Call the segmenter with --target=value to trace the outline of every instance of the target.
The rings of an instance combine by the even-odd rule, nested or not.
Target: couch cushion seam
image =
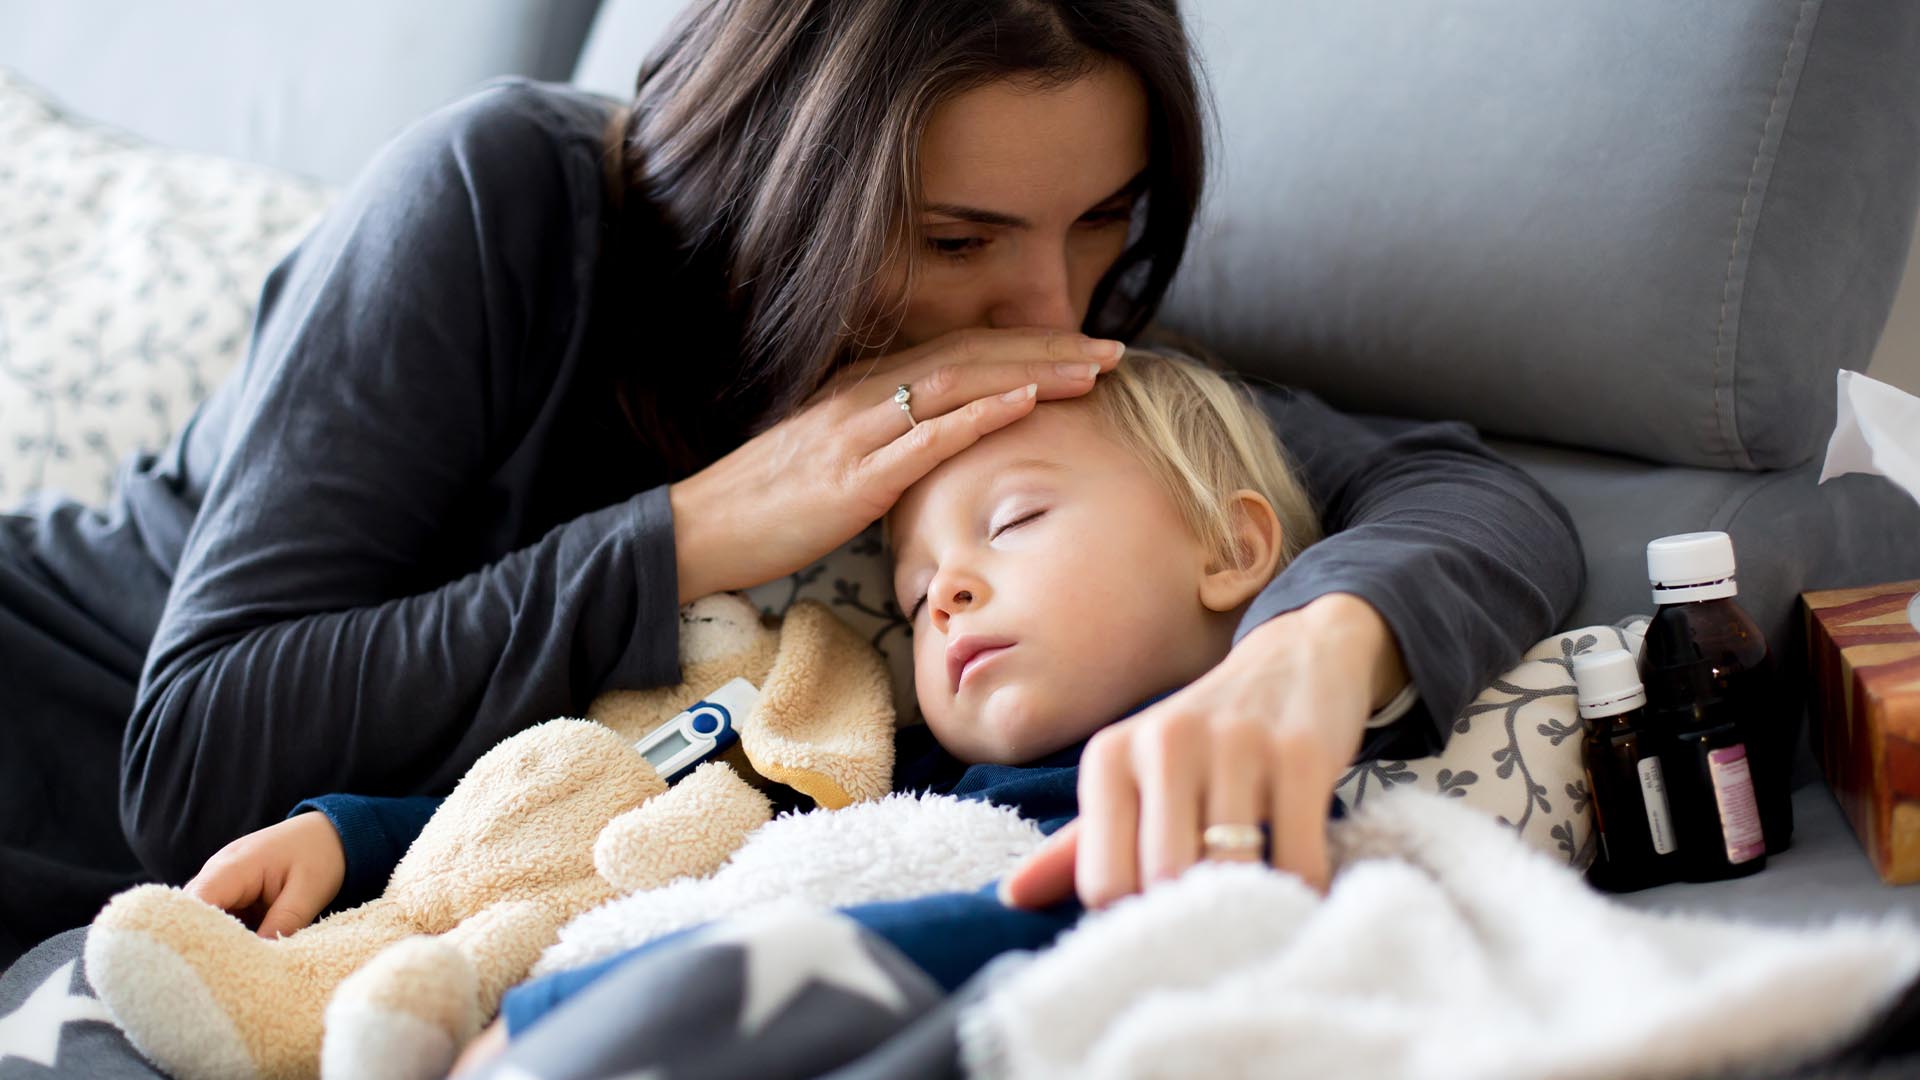
[[[1732,533],[1734,524],[1754,498],[1771,487],[1792,483],[1798,474],[1797,468],[1754,474],[1754,478],[1743,490],[1730,494],[1722,501],[1718,510],[1709,517],[1707,529]]]
[[[1728,317],[1736,281],[1740,282],[1743,307],[1746,264],[1741,262],[1741,239],[1746,236],[1748,257],[1752,249],[1749,209],[1770,144],[1777,149],[1779,138],[1772,127],[1784,97],[1791,108],[1790,83],[1796,87],[1798,79],[1790,79],[1796,46],[1800,44],[1811,14],[1817,13],[1820,0],[1801,0],[1772,93],[1735,222],[1716,325],[1712,365],[1712,401],[1715,425],[1724,446],[1721,454],[1736,457],[1735,465],[1747,468],[1757,467],[1740,436],[1737,410],[1735,369],[1736,359],[1727,342]],[[1723,407],[1722,392],[1726,392],[1730,400]],[[1754,207],[1756,223],[1758,206]]]

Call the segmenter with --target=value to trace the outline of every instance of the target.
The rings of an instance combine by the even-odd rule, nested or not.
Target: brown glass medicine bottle
[[[1631,891],[1676,880],[1678,849],[1657,740],[1645,730],[1645,695],[1633,655],[1623,650],[1613,649],[1573,657],[1579,714],[1583,722],[1583,760],[1600,838],[1600,854],[1588,872],[1589,883],[1609,892]]]
[[[1745,747],[1768,853],[1782,852],[1792,841],[1790,774],[1798,730],[1796,706],[1777,691],[1768,645],[1756,623],[1737,603],[1736,561],[1730,536],[1723,532],[1701,532],[1659,538],[1647,545],[1648,571],[1657,610],[1647,630],[1640,660],[1652,711],[1677,710],[1683,715],[1695,665],[1705,665],[1709,687],[1706,696],[1715,722],[1731,721]]]

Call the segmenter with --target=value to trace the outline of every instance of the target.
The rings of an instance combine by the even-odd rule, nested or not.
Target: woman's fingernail
[[[1019,403],[1033,397],[1037,390],[1037,384],[1030,384],[1002,395],[1002,400],[1009,403]]]
[[[1065,378],[1090,380],[1096,378],[1101,370],[1098,364],[1077,364],[1061,363],[1055,365],[1056,373]]]
[[[1103,359],[1112,359],[1117,358],[1124,352],[1124,344],[1117,341],[1102,339],[1091,339],[1083,343],[1083,351],[1087,356]]]

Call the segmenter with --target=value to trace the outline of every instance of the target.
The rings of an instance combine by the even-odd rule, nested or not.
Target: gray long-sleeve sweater
[[[677,679],[676,563],[665,467],[620,430],[605,396],[584,392],[602,220],[601,143],[610,103],[558,88],[515,82],[490,88],[429,118],[387,148],[267,283],[249,357],[162,454],[135,462],[107,516],[126,525],[95,537],[73,530],[65,560],[75,566],[142,561],[112,574],[134,636],[149,619],[152,635],[122,753],[121,814],[132,848],[152,873],[182,881],[225,841],[278,819],[301,798],[336,791],[397,795],[444,792],[493,743],[535,722],[580,711],[602,688],[660,685]],[[1424,703],[1401,729],[1432,745],[1472,694],[1565,616],[1583,581],[1571,520],[1533,481],[1486,450],[1465,425],[1437,424],[1388,440],[1303,393],[1275,390],[1262,397],[1330,534],[1277,577],[1254,605],[1243,630],[1334,590],[1368,598],[1393,627]],[[689,358],[634,356],[632,363],[687,363]]]

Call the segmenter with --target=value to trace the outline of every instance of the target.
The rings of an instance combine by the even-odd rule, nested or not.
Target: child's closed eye
[[[988,537],[990,541],[1009,531],[1031,523],[1044,515],[1047,511],[1042,508],[1023,513],[1007,522],[990,527]],[[928,598],[927,593],[921,593],[907,609],[906,619],[910,624],[916,621]]]
[[[1042,509],[1031,511],[1003,524],[994,527],[990,532],[989,539],[998,538],[1001,534],[1029,523],[1041,517],[1046,511]]]

